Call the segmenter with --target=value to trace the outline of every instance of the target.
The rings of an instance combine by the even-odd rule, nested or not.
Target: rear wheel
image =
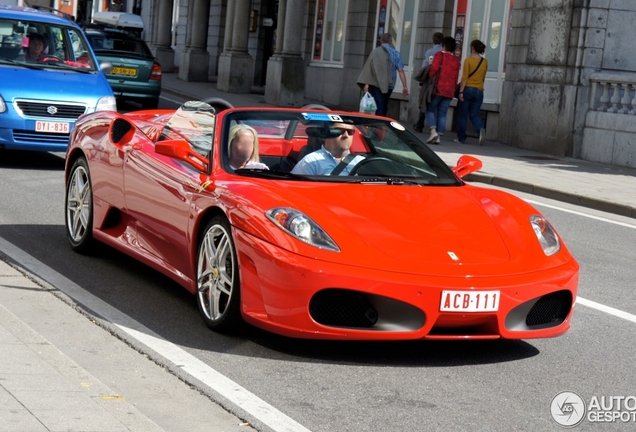
[[[207,224],[200,241],[199,245],[197,263],[197,301],[200,312],[207,326],[213,330],[220,332],[231,332],[240,328],[242,321],[240,310],[240,285],[236,252],[235,246],[232,238],[230,224],[224,216],[216,216]]]
[[[95,242],[92,235],[93,221],[93,199],[92,188],[88,164],[85,158],[81,157],[75,161],[71,169],[66,190],[65,221],[67,236],[70,244],[74,251],[81,253],[88,253],[93,247]]]

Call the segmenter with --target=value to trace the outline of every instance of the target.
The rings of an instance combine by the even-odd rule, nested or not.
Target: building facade
[[[454,36],[458,43],[456,54],[463,60],[471,40],[478,38],[485,43],[489,66],[482,114],[486,122],[487,137],[510,145],[560,156],[569,156],[621,166],[636,168],[636,47],[628,43],[636,17],[636,1],[629,0],[120,0],[121,8],[129,12],[139,10],[146,24],[144,36],[167,72],[173,71],[186,81],[216,81],[218,90],[244,94],[263,87],[266,101],[280,106],[298,106],[314,103],[357,111],[361,93],[356,81],[366,59],[383,32],[391,33],[405,65],[410,95],[403,98],[399,80],[390,102],[389,115],[407,124],[417,118],[417,83],[410,78],[419,71],[424,52],[430,47],[433,33],[438,31]]]

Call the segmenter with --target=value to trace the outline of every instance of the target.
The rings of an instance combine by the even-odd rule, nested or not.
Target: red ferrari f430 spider
[[[175,110],[142,111],[125,114],[108,111],[85,115],[74,125],[66,158],[65,222],[68,239],[75,252],[87,253],[97,240],[137,259],[169,277],[195,295],[202,318],[210,329],[222,332],[234,330],[244,322],[282,335],[301,338],[389,340],[408,339],[521,339],[559,336],[569,329],[578,288],[579,266],[553,227],[542,214],[525,201],[504,191],[470,185],[461,178],[482,168],[479,159],[462,155],[455,167],[448,167],[430,148],[399,123],[388,118],[352,112],[282,108],[232,108],[216,111],[207,103],[192,101]]]

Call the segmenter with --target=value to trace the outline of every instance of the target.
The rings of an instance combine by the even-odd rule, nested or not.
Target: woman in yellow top
[[[485,138],[485,131],[483,123],[479,114],[484,95],[484,83],[488,66],[488,62],[483,56],[485,49],[484,43],[478,40],[473,40],[470,45],[471,52],[471,56],[465,59],[463,67],[462,79],[460,86],[457,126],[458,130],[456,142],[465,143],[466,139],[466,133],[467,121],[469,117],[476,131],[479,131],[479,144],[483,145]]]

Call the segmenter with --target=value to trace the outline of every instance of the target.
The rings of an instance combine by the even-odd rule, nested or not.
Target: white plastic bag
[[[376,110],[376,105],[375,100],[369,92],[365,92],[361,99],[359,107],[359,111],[363,113],[375,114]]]

